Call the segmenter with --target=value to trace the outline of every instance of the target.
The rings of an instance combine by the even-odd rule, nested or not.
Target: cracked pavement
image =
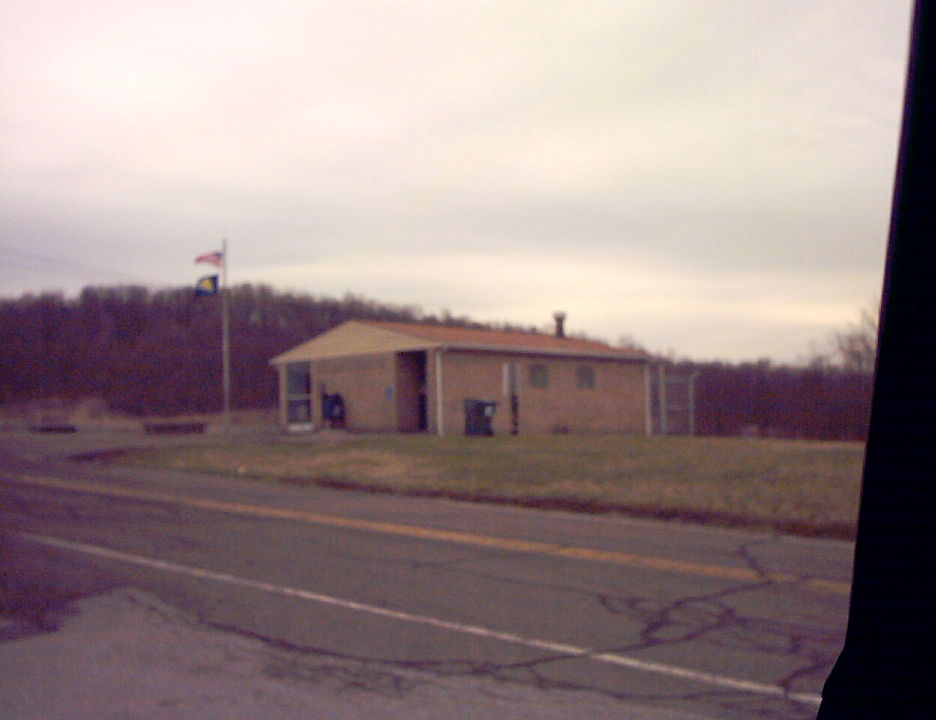
[[[181,699],[187,686],[222,717],[222,710],[252,707],[248,697],[283,704],[279,717],[309,717],[299,699],[283,699],[295,690],[320,701],[318,717],[340,717],[338,707],[357,717],[557,717],[589,708],[592,717],[805,719],[815,717],[815,699],[843,643],[848,597],[837,589],[850,579],[851,544],[642,521],[479,506],[425,499],[378,497],[318,489],[265,486],[237,480],[99,468],[18,457],[5,475],[36,473],[129,486],[154,487],[264,507],[288,507],[401,524],[619,552],[651,559],[643,566],[518,551],[508,545],[484,547],[421,538],[201,509],[183,504],[67,492],[16,482],[0,482],[6,591],[47,596],[45,617],[71,607],[75,612],[45,626],[62,626],[60,632],[25,632],[43,613],[27,616],[0,647],[5,670],[29,643],[55,643],[106,607],[119,618],[141,616],[176,638],[183,632],[204,646],[228,648],[209,661],[176,655],[175,668],[185,678],[171,684]],[[416,618],[400,620],[353,608],[88,555],[31,543],[22,533],[33,533],[263,583],[270,588],[296,589]],[[81,651],[96,663],[143,658],[157,665],[171,656],[145,650],[149,630],[140,629],[108,656],[98,636]],[[139,717],[186,717],[183,701],[169,712],[163,698]],[[745,570],[747,580],[692,573],[695,566]],[[652,560],[657,556],[689,563],[684,573]],[[127,685],[153,689],[142,670]],[[203,684],[231,674],[228,690]],[[425,618],[451,623],[445,627],[424,622]],[[56,717],[48,713],[5,717]],[[66,672],[58,663],[45,673]]]

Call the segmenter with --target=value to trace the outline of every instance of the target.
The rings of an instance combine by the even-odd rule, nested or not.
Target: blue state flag
[[[209,275],[199,278],[195,287],[195,297],[218,295],[218,285],[219,275]]]

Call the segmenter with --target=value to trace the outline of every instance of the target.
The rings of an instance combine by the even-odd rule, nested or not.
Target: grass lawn
[[[845,538],[854,538],[864,449],[863,444],[762,439],[560,435],[477,438],[418,435],[351,435],[335,439],[318,436],[303,438],[283,436],[280,442],[252,442],[244,436],[205,445],[127,451],[109,461],[222,474],[302,485],[316,485],[499,502],[591,512],[619,512],[646,517],[671,518],[722,525],[775,530],[792,534]]]

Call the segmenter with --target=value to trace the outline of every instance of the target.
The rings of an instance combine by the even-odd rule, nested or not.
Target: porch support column
[[[442,361],[443,347],[438,347],[435,353],[436,365],[435,369],[436,383],[436,403],[437,425],[437,434],[440,436],[444,435],[444,426],[443,413],[444,409],[443,394],[442,369]]]

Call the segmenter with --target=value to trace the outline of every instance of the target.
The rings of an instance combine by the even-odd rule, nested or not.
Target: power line
[[[130,273],[60,258],[21,250],[2,245],[0,245],[0,252],[18,258],[40,263],[47,266],[51,265],[73,270],[90,271],[97,273],[103,273],[125,278],[132,281],[148,284],[154,284],[153,280],[144,278]]]

